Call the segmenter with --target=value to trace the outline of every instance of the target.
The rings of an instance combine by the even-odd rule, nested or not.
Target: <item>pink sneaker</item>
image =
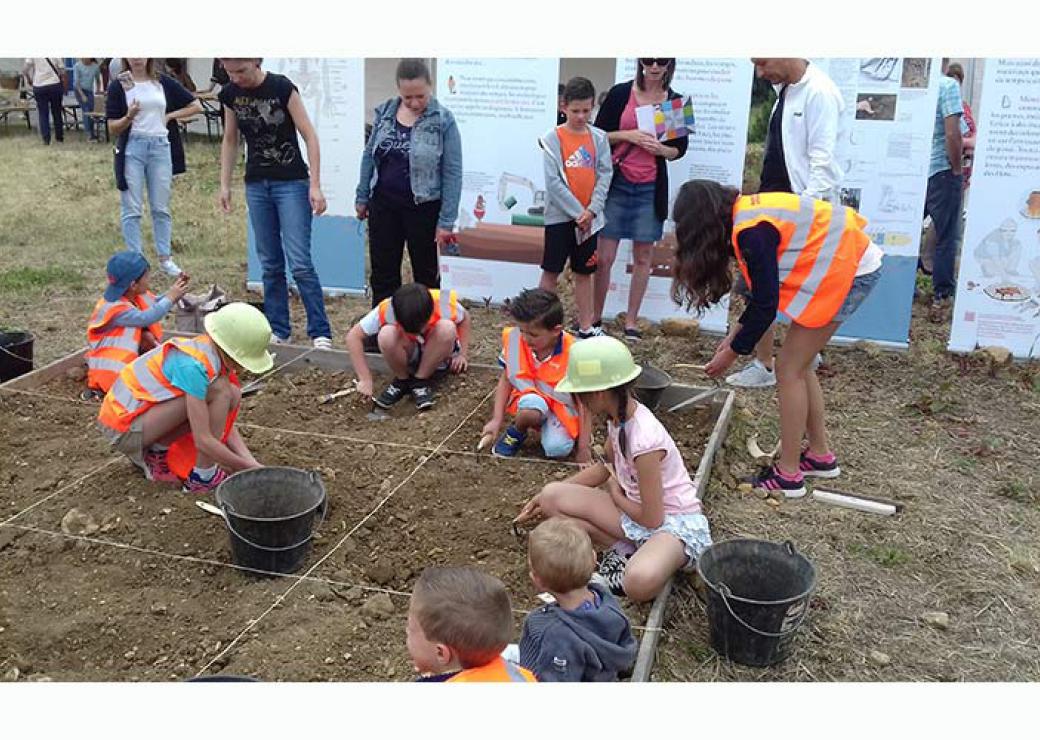
[[[205,494],[216,489],[220,483],[230,476],[219,467],[214,476],[209,480],[202,480],[193,470],[189,476],[184,482],[182,487],[182,491],[188,493],[201,494]]]
[[[160,451],[149,450],[144,453],[143,458],[146,468],[146,477],[153,482],[180,483],[180,478],[169,469],[165,451]]]

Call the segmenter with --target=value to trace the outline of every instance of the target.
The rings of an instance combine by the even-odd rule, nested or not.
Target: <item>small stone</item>
[[[478,560],[484,560],[490,554],[488,550],[484,549],[480,549],[474,553],[474,557]]]
[[[754,490],[751,483],[740,483],[737,487],[738,492],[743,493],[750,493]]]
[[[395,575],[395,570],[384,561],[379,561],[365,569],[365,574],[368,578],[378,585],[383,586],[388,585],[393,579]]]
[[[1001,366],[1010,364],[1012,358],[1012,354],[1010,350],[1004,347],[998,346],[987,346],[980,349],[980,352],[988,358],[993,365]]]
[[[68,379],[75,382],[80,382],[85,380],[87,373],[86,368],[82,366],[77,366],[67,370],[65,374]]]
[[[752,488],[753,493],[758,499],[765,500],[769,499],[769,491],[765,489],[759,488]]]
[[[334,663],[335,659],[331,657],[326,657],[324,661],[325,665],[330,665]]]
[[[374,444],[367,444],[362,450],[362,454],[365,458],[370,459],[375,458],[377,453],[376,448]]]
[[[699,333],[699,322],[693,319],[679,318],[665,318],[659,324],[661,332],[666,336],[677,337],[695,338]]]
[[[164,507],[166,508],[161,509],[161,514],[164,515],[168,515],[172,513],[172,508],[168,507]]]
[[[926,612],[921,615],[922,620],[928,625],[941,630],[948,630],[950,623],[950,618],[947,612],[934,611]]]
[[[4,673],[2,679],[3,682],[16,682],[18,679],[21,673],[17,667],[12,667]]]
[[[767,504],[775,508],[781,507],[781,503],[779,500],[772,498],[768,498],[766,501]]]
[[[875,650],[871,650],[868,656],[870,662],[879,667],[883,667],[888,666],[891,662],[890,656],[885,653]]]
[[[315,587],[315,597],[318,601],[325,602],[334,601],[337,597],[333,587],[322,584],[320,584]]]
[[[347,603],[355,606],[361,603],[364,597],[364,590],[359,586],[354,586],[347,589],[336,589],[335,591],[336,595],[345,600]]]
[[[153,615],[162,616],[166,615],[168,611],[166,605],[159,603],[155,603],[150,607],[150,611]]]
[[[63,518],[60,525],[63,532],[69,535],[91,535],[98,531],[99,527],[91,515],[74,508],[69,510]]]
[[[367,600],[361,608],[361,613],[368,618],[380,620],[384,619],[394,614],[395,608],[389,595],[385,593],[378,593]]]
[[[0,531],[0,551],[2,551],[8,547],[24,533],[20,530],[18,530],[11,528],[2,528]]]

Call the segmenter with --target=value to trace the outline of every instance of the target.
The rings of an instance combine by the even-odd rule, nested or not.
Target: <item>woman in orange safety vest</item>
[[[712,181],[694,180],[683,185],[674,205],[677,246],[673,301],[699,312],[718,302],[731,289],[731,261],[735,261],[752,292],[747,307],[704,370],[711,378],[722,376],[739,355],[748,355],[780,310],[791,320],[776,366],[780,408],[781,450],[777,463],[759,473],[752,481],[756,487],[783,491],[787,498],[805,496],[804,477],[834,478],[841,474],[836,458],[829,446],[825,429],[823,394],[811,362],[843,321],[849,318],[868,296],[881,275],[882,252],[865,233],[866,220],[851,208],[789,193],[742,195],[736,190]],[[803,449],[803,438],[808,436],[808,446]]]

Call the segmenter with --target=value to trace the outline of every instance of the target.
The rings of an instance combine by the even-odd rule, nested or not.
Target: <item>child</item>
[[[150,265],[141,253],[129,250],[112,255],[107,264],[108,286],[96,304],[88,323],[87,380],[88,389],[80,396],[84,400],[100,400],[110,388],[125,365],[156,346],[162,341],[161,319],[186,292],[190,276],[182,272],[167,293],[157,300],[150,290]]]
[[[594,465],[562,482],[550,483],[524,507],[517,518],[519,523],[539,515],[572,517],[600,546],[613,546],[604,557],[599,571],[616,595],[626,595],[635,602],[652,600],[677,570],[692,570],[699,554],[711,544],[710,529],[679,451],[661,422],[630,394],[633,382],[641,372],[624,343],[611,337],[597,337],[574,344],[565,377],[558,385],[558,390],[573,393],[589,414],[607,417],[607,462]]]
[[[545,211],[545,236],[540,287],[553,293],[557,292],[558,278],[569,258],[574,281],[574,295],[578,313],[579,339],[602,335],[602,329],[592,324],[593,300],[592,276],[596,271],[597,232],[602,226],[602,214],[613,171],[609,142],[605,132],[588,124],[595,98],[593,83],[581,76],[567,81],[562,93],[563,109],[567,122],[550,131],[539,141],[544,153],[544,168],[547,196]]]
[[[626,616],[608,589],[589,581],[596,569],[596,556],[589,534],[573,521],[562,516],[543,522],[531,532],[528,549],[530,576],[537,589],[551,593],[557,601],[530,613],[525,621],[519,646],[520,664],[530,669],[540,682],[575,681],[592,682],[617,681],[619,672],[628,672],[636,660],[637,646]]]
[[[255,374],[266,373],[273,365],[273,357],[266,351],[271,337],[271,327],[261,312],[246,303],[232,303],[204,317],[205,333],[192,339],[172,338],[124,367],[104,400],[98,419],[101,430],[116,450],[123,453],[152,481],[177,482],[184,478],[183,492],[204,493],[214,489],[228,476],[219,466],[233,472],[261,467],[234,427],[242,394],[237,375],[243,369]]]
[[[485,438],[492,439],[497,436],[507,411],[515,416],[513,424],[509,426],[492,450],[497,457],[512,457],[517,454],[531,430],[540,430],[543,450],[548,458],[562,458],[569,455],[579,439],[578,460],[586,463],[590,458],[587,432],[582,436],[579,411],[570,395],[556,392],[556,386],[565,373],[574,337],[563,331],[563,307],[556,295],[541,288],[524,290],[510,302],[509,311],[518,326],[504,328],[502,336],[502,352],[499,361],[503,368],[496,391],[492,417],[481,431]]]
[[[780,410],[781,450],[778,462],[751,479],[755,487],[782,491],[789,498],[805,496],[804,477],[834,478],[841,473],[836,458],[829,446],[825,429],[823,393],[811,363],[841,324],[857,310],[879,279],[883,253],[864,232],[866,220],[850,208],[783,192],[743,196],[736,190],[704,179],[684,183],[674,205],[677,247],[673,300],[701,311],[717,301],[729,290],[731,260],[735,260],[752,293],[746,311],[717,349],[705,372],[712,378],[721,376],[739,355],[748,355],[780,310],[792,321],[776,363]],[[801,446],[807,433],[808,447]]]
[[[430,409],[435,402],[430,380],[436,371],[447,369],[459,374],[467,369],[470,326],[470,316],[458,301],[455,291],[430,289],[418,283],[411,283],[397,289],[391,298],[382,301],[359,321],[348,333],[346,343],[358,380],[358,392],[367,397],[373,397],[373,379],[365,357],[363,343],[366,336],[377,336],[379,349],[394,375],[394,380],[373,401],[380,408],[389,409],[410,391],[419,410]]]
[[[457,567],[431,567],[424,570],[413,588],[407,619],[407,649],[417,671],[428,676],[419,680],[439,682],[537,682],[531,672],[504,659],[500,654],[509,642],[513,629],[513,617],[509,597],[502,582],[473,568]]]
[[[276,344],[289,342],[291,333],[285,265],[287,260],[307,315],[306,331],[316,349],[332,348],[330,325],[326,313],[321,283],[311,260],[311,217],[323,215],[328,205],[321,189],[319,140],[296,86],[287,77],[262,70],[260,58],[221,58],[221,62],[230,82],[221,88],[218,97],[224,112],[224,135],[222,139],[219,201],[224,213],[231,213],[230,179],[237,158],[239,131],[246,140],[245,196],[262,273],[265,312],[272,327]],[[308,151],[305,162],[298,139],[302,138]]]

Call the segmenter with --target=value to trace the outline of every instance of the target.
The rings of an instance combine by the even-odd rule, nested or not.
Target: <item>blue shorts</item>
[[[651,243],[659,241],[663,234],[663,221],[658,220],[655,210],[655,183],[631,183],[618,171],[611,182],[606,201],[604,212],[606,223],[601,233],[604,238],[619,240],[628,239],[642,243]]]
[[[861,305],[875,287],[881,275],[881,267],[873,272],[855,277],[848,294],[832,321],[837,322],[843,322],[849,319]]]
[[[529,393],[522,396],[518,402],[518,411],[531,409],[539,411],[542,415],[544,420],[541,427],[541,444],[545,455],[549,458],[563,458],[569,455],[574,448],[575,440],[571,437],[562,423],[550,410],[546,401],[535,393]]]

